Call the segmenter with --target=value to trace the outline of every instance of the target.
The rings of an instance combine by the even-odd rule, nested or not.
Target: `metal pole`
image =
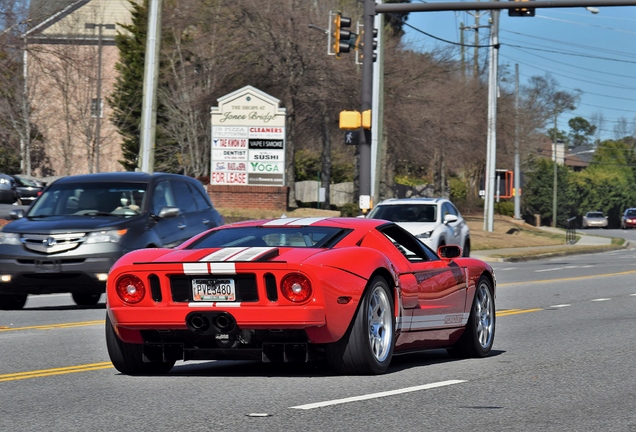
[[[140,153],[138,165],[143,172],[150,172],[154,171],[154,159],[156,127],[156,120],[157,108],[156,109],[158,75],[159,70],[158,66],[160,45],[162,0],[150,0],[148,18],[148,31],[146,45],[144,76],[144,83],[142,109],[142,119],[140,139]]]
[[[490,35],[489,81],[488,106],[488,128],[486,178],[486,198],[485,207],[484,230],[490,232],[494,231],[494,191],[496,172],[496,128],[498,65],[498,32],[499,10],[492,10],[492,24]]]
[[[553,214],[551,226],[556,228],[557,214],[557,112],[558,112],[555,105],[554,121],[553,140],[554,173],[553,171]]]
[[[520,174],[521,176],[520,166],[519,131],[519,65],[515,63],[515,145],[514,168],[514,219],[521,219],[520,206]]]
[[[383,27],[383,14],[377,14],[374,18],[374,28],[378,29],[377,42],[377,59],[373,66],[372,117],[371,140],[371,187],[370,192],[372,199],[372,206],[379,201],[379,179],[381,172],[378,156],[382,138],[382,121],[383,99],[383,66],[384,62],[383,55]]]
[[[374,0],[364,0],[364,11],[363,22],[364,26],[363,47],[362,84],[361,113],[372,108],[373,81],[373,31],[375,11],[375,4]],[[360,194],[360,208],[364,211],[368,210],[370,206],[371,180],[371,130],[362,128],[359,148],[360,166],[359,186]]]
[[[100,172],[100,150],[101,122],[102,108],[101,99],[102,65],[102,32],[103,24],[98,24],[98,60],[97,83],[97,111],[95,137],[95,172]]]

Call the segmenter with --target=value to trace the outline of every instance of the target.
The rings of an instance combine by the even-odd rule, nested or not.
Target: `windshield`
[[[626,212],[626,216],[636,216],[636,210],[629,210]]]
[[[391,204],[389,205],[380,205],[374,208],[369,215],[369,218],[389,220],[395,222],[436,222],[437,205],[433,204]]]
[[[588,214],[587,212],[587,217],[590,218],[604,218],[604,217],[603,213],[599,212],[589,212]]]
[[[28,213],[26,217],[42,217],[68,215],[100,215],[133,216],[140,213],[145,195],[147,185],[142,183],[110,183],[76,184],[65,183],[67,184],[52,184],[34,204]]]
[[[245,227],[221,229],[211,232],[186,248],[190,249],[232,247],[285,247],[318,248],[330,247],[348,232],[340,228],[326,227],[302,227]]]

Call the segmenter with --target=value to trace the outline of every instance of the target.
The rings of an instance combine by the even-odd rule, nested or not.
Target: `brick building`
[[[105,100],[112,90],[116,75],[115,66],[118,59],[118,52],[114,38],[118,30],[122,31],[121,25],[131,23],[130,5],[127,0],[31,0],[29,11],[29,29],[26,34],[26,77],[31,107],[31,122],[36,125],[44,143],[45,150],[55,175],[69,175],[94,172],[119,171],[124,170],[118,162],[121,157],[121,139],[114,125],[110,122],[111,110]],[[35,166],[34,174],[40,174]]]

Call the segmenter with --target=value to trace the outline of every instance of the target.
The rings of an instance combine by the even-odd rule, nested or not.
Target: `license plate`
[[[230,302],[236,300],[235,284],[233,279],[192,279],[193,301],[226,301]]]
[[[61,265],[59,260],[35,260],[35,271],[39,273],[59,273],[61,270]]]

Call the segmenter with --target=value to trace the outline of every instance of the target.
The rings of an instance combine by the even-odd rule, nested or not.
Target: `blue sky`
[[[597,138],[606,139],[615,138],[614,126],[622,120],[627,120],[629,134],[634,134],[636,114],[636,7],[600,7],[597,15],[580,8],[536,9],[535,17],[509,17],[507,11],[501,11],[499,39],[502,47],[499,51],[499,62],[501,70],[507,66],[510,73],[514,74],[515,64],[519,64],[520,85],[524,85],[530,77],[550,73],[556,80],[562,90],[573,92],[577,89],[581,90],[581,98],[576,110],[559,116],[558,129],[569,131],[566,121],[575,116],[583,117],[600,128]],[[409,14],[408,24],[433,36],[453,42],[460,42],[460,27],[462,23],[466,26],[475,24],[474,11],[470,14],[466,12],[417,12]],[[406,26],[406,40],[411,48],[429,50],[433,47],[449,47],[453,45],[432,38]],[[468,30],[464,35],[465,43],[473,44],[474,32]],[[486,11],[481,11],[480,25],[487,24],[489,15]],[[480,29],[483,45],[487,44],[488,29]],[[488,49],[483,47],[480,51],[481,62],[488,57]],[[595,115],[604,117],[602,122],[593,121]],[[472,58],[472,48],[468,48],[466,54]]]

